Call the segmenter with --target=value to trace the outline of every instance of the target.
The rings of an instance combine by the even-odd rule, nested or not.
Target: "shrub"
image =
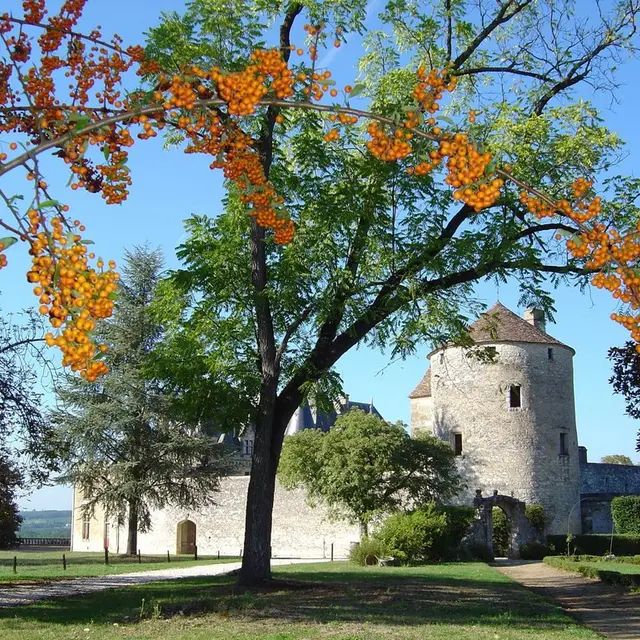
[[[488,563],[494,562],[495,558],[493,553],[486,544],[476,542],[472,542],[465,547],[463,555],[463,559],[472,560],[477,560]]]
[[[521,545],[519,549],[520,551],[520,557],[524,560],[541,560],[547,556],[552,555],[552,550],[548,545],[535,541],[530,543]]]
[[[443,558],[446,554],[448,548],[447,531],[447,517],[444,512],[439,512],[432,504],[424,508],[411,513],[394,515],[388,518],[375,536],[395,559],[404,564],[412,564],[431,561]]]
[[[381,541],[374,538],[363,537],[360,542],[351,549],[349,556],[350,561],[363,566],[372,565],[377,564],[378,558],[386,557],[389,555],[387,549]]]
[[[509,522],[505,513],[498,507],[493,507],[492,513],[493,531],[493,547],[494,553],[498,556],[507,556],[509,548],[511,530]]]
[[[557,568],[577,572],[586,577],[599,579],[605,583],[618,586],[636,587],[640,587],[640,573],[636,574],[623,573],[613,570],[604,570],[586,563],[574,558],[558,557],[548,557],[544,559],[544,563]]]
[[[457,554],[461,542],[472,523],[475,516],[475,508],[470,506],[446,506],[438,508],[447,516],[447,534],[448,546],[447,555],[453,557]]]
[[[542,505],[536,504],[527,504],[525,507],[525,515],[533,527],[540,536],[544,535],[545,526],[546,526],[545,514]]]
[[[611,503],[611,511],[616,530],[620,534],[640,534],[640,496],[620,496],[613,499]]]
[[[601,556],[609,554],[611,539],[610,534],[584,534],[574,536],[571,545],[571,552],[578,554],[583,554]],[[640,554],[640,535],[613,535],[613,541],[612,552],[617,556],[630,556]],[[567,550],[566,541],[567,535],[551,535],[547,537],[547,543],[554,546],[556,554],[565,555]]]

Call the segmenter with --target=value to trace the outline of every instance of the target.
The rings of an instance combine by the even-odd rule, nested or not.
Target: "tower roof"
[[[567,346],[511,311],[498,301],[493,307],[479,317],[469,328],[469,334],[476,343],[491,342],[516,342],[554,344],[566,347]]]
[[[424,397],[431,397],[431,370],[432,369],[428,368],[425,373],[422,379],[414,389],[408,396],[411,399],[419,398]]]

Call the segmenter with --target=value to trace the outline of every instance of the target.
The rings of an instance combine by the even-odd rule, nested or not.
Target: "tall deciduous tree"
[[[22,475],[10,458],[6,450],[0,448],[0,549],[6,549],[12,546],[18,542],[17,534],[21,524],[22,518],[19,513],[15,498],[16,491],[19,487],[22,480]]]
[[[454,494],[459,485],[453,450],[448,444],[426,434],[411,439],[401,424],[388,424],[377,416],[355,409],[340,417],[329,431],[305,430],[285,439],[278,474],[283,485],[288,488],[303,487],[312,501],[324,502],[335,516],[345,518],[359,525],[366,536],[371,519],[409,506],[416,507],[430,502],[446,500]]]
[[[622,454],[613,454],[601,457],[601,463],[610,464],[629,465],[633,465],[633,462],[629,456]]]
[[[525,303],[553,307],[545,285],[584,274],[582,261],[568,257],[559,235],[577,231],[570,220],[539,221],[529,213],[514,185],[507,185],[499,201],[480,212],[455,200],[447,187],[403,162],[385,163],[362,151],[367,139],[363,129],[353,128],[335,145],[325,140],[331,117],[306,110],[283,110],[274,104],[260,108],[245,126],[261,156],[263,170],[285,202],[298,230],[292,244],[280,250],[263,228],[248,222],[244,203],[232,185],[218,218],[194,217],[187,223],[189,238],[179,250],[184,266],[165,289],[167,315],[173,322],[163,358],[178,391],[188,391],[189,381],[197,380],[192,406],[204,412],[228,412],[221,399],[232,399],[239,414],[255,424],[256,435],[248,500],[241,580],[248,584],[270,578],[269,556],[275,479],[287,422],[306,395],[336,390],[333,367],[352,347],[365,342],[404,356],[425,340],[438,341],[460,332],[468,312],[475,311],[474,288],[484,278],[518,278]],[[495,1],[387,2],[373,31],[365,26],[366,3],[362,0],[325,3],[193,0],[184,15],[169,14],[151,34],[148,52],[166,65],[243,69],[252,49],[273,33],[265,25],[277,24],[282,58],[290,60],[292,33],[301,21],[362,32],[366,51],[360,60],[359,97],[376,112],[401,122],[414,107],[415,68],[448,68],[459,82],[447,115],[455,118],[481,103],[484,117],[466,124],[474,140],[511,166],[515,178],[543,187],[560,199],[577,174],[593,177],[616,161],[622,143],[604,127],[590,103],[572,100],[572,89],[584,82],[609,90],[615,87],[614,66],[634,45],[638,1],[622,2],[604,12],[576,16],[574,2]],[[612,201],[603,203],[603,220],[635,216],[639,181],[617,177],[604,186]],[[186,292],[193,302],[181,318],[171,300]],[[310,68],[293,64],[294,71],[312,72]]]
[[[137,553],[137,533],[151,528],[150,511],[173,502],[189,508],[209,503],[212,499],[224,467],[222,452],[214,437],[205,433],[198,425],[190,426],[173,419],[172,400],[157,380],[147,378],[145,371],[148,354],[162,337],[163,327],[153,316],[150,309],[155,289],[162,272],[162,257],[159,251],[138,248],[127,253],[115,315],[98,329],[109,348],[106,357],[111,371],[97,382],[90,382],[78,377],[70,377],[59,391],[60,408],[53,415],[68,454],[65,461],[66,477],[81,489],[84,497],[84,508],[90,511],[97,505],[104,507],[109,517],[128,521],[127,554]]]

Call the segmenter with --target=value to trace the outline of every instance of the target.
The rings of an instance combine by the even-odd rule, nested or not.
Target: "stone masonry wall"
[[[640,495],[640,466],[597,463],[588,463],[580,465],[581,483],[581,494],[609,493],[624,495]]]
[[[480,488],[485,496],[496,490],[501,494],[513,496],[528,503],[542,504],[550,521],[548,533],[566,533],[568,524],[571,531],[580,532],[579,508],[572,508],[579,499],[579,466],[573,390],[572,349],[554,344],[552,358],[548,357],[549,344],[519,343],[495,343],[496,357],[492,363],[480,361],[461,348],[449,348],[435,352],[431,357],[433,412],[433,426],[435,435],[453,444],[454,434],[462,434],[462,454],[457,461],[468,490],[461,493],[458,502],[471,505],[475,490]],[[509,407],[509,389],[510,385],[521,385],[521,408]],[[560,455],[560,433],[565,433],[567,454]]]
[[[412,438],[417,432],[426,431],[433,434],[433,403],[431,397],[420,397],[410,399],[410,420],[411,432]]]
[[[177,524],[187,519],[196,523],[196,544],[200,555],[239,555],[243,545],[246,498],[249,476],[235,476],[222,479],[220,491],[214,494],[216,504],[194,511],[172,506],[152,514],[153,530],[138,535],[138,545],[142,554],[175,554],[177,550]],[[348,523],[330,521],[324,508],[310,508],[306,502],[304,491],[299,490],[287,491],[277,484],[273,517],[272,553],[274,557],[329,558],[334,544],[334,557],[343,558],[348,555],[351,544],[359,540],[359,528]],[[101,551],[104,543],[104,519],[102,514],[97,514],[103,519],[96,522],[89,540],[81,541],[81,523],[74,523],[74,550]],[[109,545],[113,553],[124,553],[126,546],[126,530],[110,524]]]

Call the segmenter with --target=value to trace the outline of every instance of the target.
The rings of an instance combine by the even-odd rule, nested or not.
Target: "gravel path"
[[[66,597],[76,595],[152,582],[202,576],[218,576],[237,570],[242,566],[240,562],[216,564],[205,564],[183,568],[157,570],[133,573],[78,578],[58,581],[20,584],[16,583],[12,586],[0,586],[0,607],[8,607],[32,603],[41,600]],[[272,566],[318,562],[327,561],[322,559],[271,559]]]
[[[640,639],[640,594],[633,594],[627,588],[610,586],[602,583],[598,580],[585,578],[581,575],[553,568],[541,562],[511,561],[502,561],[496,565],[498,570],[517,582],[554,600],[566,611],[605,638],[636,640]]]

